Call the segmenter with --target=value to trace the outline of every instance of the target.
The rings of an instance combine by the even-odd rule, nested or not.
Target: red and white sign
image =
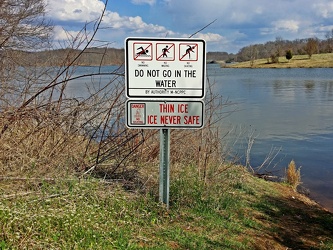
[[[159,61],[174,61],[175,59],[175,44],[173,43],[156,43],[156,56],[157,54],[156,60]]]
[[[126,125],[130,128],[202,128],[204,124],[204,105],[203,101],[160,101],[156,100],[152,101],[128,100],[126,103],[126,117],[127,123]]]
[[[193,98],[200,99],[204,98],[205,91],[206,55],[206,48],[205,41],[201,39],[178,39],[156,38],[127,38],[125,42],[125,68],[126,94],[127,98],[142,98],[157,99],[161,98],[180,99]]]

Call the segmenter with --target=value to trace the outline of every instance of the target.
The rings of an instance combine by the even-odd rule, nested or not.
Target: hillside
[[[324,54],[315,54],[310,57],[306,55],[295,55],[292,59],[288,61],[285,57],[279,57],[279,63],[273,63],[265,59],[258,59],[256,60],[237,63],[231,64],[226,64],[225,67],[236,68],[333,68],[333,53],[326,53]]]
[[[173,169],[170,185],[170,206],[169,210],[157,202],[158,191],[157,174],[158,168],[154,165],[146,167],[147,176],[142,176],[142,183],[136,188],[126,192],[121,185],[125,183],[110,180],[78,179],[27,179],[1,178],[0,187],[2,191],[0,198],[0,219],[2,226],[0,232],[0,249],[181,249],[255,249],[259,250],[312,249],[333,249],[333,215],[306,197],[295,192],[285,184],[269,182],[250,175],[243,167],[237,166],[228,167],[215,178],[205,184],[196,175],[196,168],[183,166],[177,170]]]
[[[68,62],[68,58],[79,57],[75,62],[76,65],[86,66],[113,65],[119,65],[123,63],[125,58],[124,49],[106,48],[89,48],[84,51],[75,49],[65,49],[51,50],[36,52],[19,52],[22,64],[30,64],[34,63],[38,65],[54,66],[61,65],[66,65]],[[216,61],[228,61],[235,56],[233,54],[229,54],[225,52],[207,52],[207,62]]]
[[[113,65],[121,65],[124,61],[124,49],[106,48],[89,48],[84,51],[76,49],[71,49],[66,49],[49,50],[36,52],[24,52],[22,51],[18,52],[18,56],[22,59],[20,61],[22,65],[56,66],[63,65],[67,65],[70,61],[71,63],[73,58],[77,58],[74,63],[74,65],[86,66]]]

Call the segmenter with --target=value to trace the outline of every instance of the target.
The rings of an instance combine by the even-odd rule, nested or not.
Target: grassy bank
[[[21,81],[21,72],[26,73],[22,86],[16,87],[11,84],[16,78],[11,79],[1,88],[0,119],[0,249],[287,249],[333,249],[333,215],[310,200],[294,191],[293,187],[256,178],[243,167],[232,164],[239,161],[239,156],[232,151],[233,141],[227,140],[226,136],[236,133],[236,138],[240,138],[247,131],[234,131],[223,126],[223,118],[235,111],[232,104],[214,91],[214,83],[208,80],[205,101],[205,127],[201,130],[171,130],[170,150],[171,174],[169,211],[158,202],[158,169],[160,140],[158,130],[130,130],[125,127],[125,111],[124,80],[121,68],[109,74],[111,79],[107,82],[100,77],[81,75],[81,80],[85,80],[88,96],[84,98],[69,97],[65,94],[70,82],[75,82],[75,68],[67,67],[65,71],[55,72],[48,68],[40,74],[41,78],[31,82],[37,71],[19,71],[17,77]],[[56,74],[51,83],[42,76]]]
[[[268,59],[259,59],[252,62],[250,61],[233,64],[227,64],[226,67],[235,68],[333,68],[333,53],[328,53],[326,54],[314,54],[310,59],[308,55],[294,55],[292,59],[288,61],[284,56],[279,58],[279,63],[274,63],[268,62]]]
[[[126,192],[120,184],[93,179],[47,180],[2,179],[0,188],[1,192],[0,213],[0,249],[333,249],[333,214],[327,212],[305,197],[295,192],[285,184],[269,182],[252,176],[243,167],[235,166],[227,168],[212,182],[203,183],[197,176],[197,169],[193,167],[178,166],[172,169],[170,193],[170,209],[168,210],[157,202],[158,186],[156,177],[143,178],[141,186]],[[157,175],[157,166],[147,167],[146,171]],[[22,187],[21,191],[12,192],[13,185]]]

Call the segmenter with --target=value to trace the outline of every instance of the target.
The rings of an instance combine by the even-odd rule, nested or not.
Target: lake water
[[[252,147],[250,160],[252,167],[260,166],[271,152],[277,156],[265,165],[265,170],[282,175],[289,162],[294,159],[297,166],[301,166],[302,185],[310,191],[309,196],[333,212],[333,83],[333,69],[318,68],[314,69],[241,69],[221,68],[215,64],[207,65],[207,72],[210,82],[214,81],[216,90],[226,99],[235,104],[232,108],[236,107],[237,111],[226,117],[224,123],[242,127],[243,130],[249,130],[248,134],[256,138]],[[245,156],[246,144],[243,149],[239,147],[240,152]]]
[[[241,158],[241,163],[245,163],[245,157],[246,145],[245,140],[247,135],[252,135],[255,139],[250,156],[251,167],[261,166],[271,153],[271,159],[263,165],[262,171],[268,171],[282,176],[290,161],[294,160],[297,166],[301,166],[302,185],[309,190],[310,196],[328,209],[333,211],[333,85],[333,69],[241,69],[221,68],[216,64],[207,64],[207,74],[210,82],[215,82],[214,89],[234,105],[226,105],[225,110],[237,110],[223,119],[222,124],[226,129],[236,127],[243,131],[243,144],[239,143],[235,149]],[[84,96],[82,84],[89,84],[83,79],[70,84],[68,89],[72,94]],[[80,67],[77,74],[92,72],[94,68]],[[111,72],[118,67],[102,67],[103,72]]]

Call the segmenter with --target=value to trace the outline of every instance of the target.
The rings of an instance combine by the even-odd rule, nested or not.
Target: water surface
[[[279,152],[272,162],[267,166],[267,170],[282,173],[292,159],[296,162],[297,166],[301,166],[301,170],[303,186],[309,189],[310,196],[333,212],[333,159],[332,155],[333,149],[333,70],[324,68],[310,69],[241,69],[221,68],[217,65],[207,65],[207,72],[210,81],[216,82],[215,88],[226,98],[237,105],[237,111],[225,118],[230,124],[242,126],[250,131],[256,139],[251,151],[251,167],[260,166],[270,152]]]

